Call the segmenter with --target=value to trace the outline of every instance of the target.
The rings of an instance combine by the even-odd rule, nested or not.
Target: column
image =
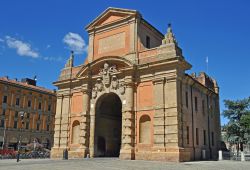
[[[58,94],[57,99],[56,111],[55,120],[54,136],[54,144],[53,148],[59,148],[60,146],[60,135],[61,127],[60,129],[61,125],[61,120],[62,108],[62,104],[63,96],[61,95],[59,96]]]
[[[80,130],[80,141],[81,147],[84,153],[84,155],[85,157],[88,151],[88,125],[89,119],[88,121],[89,115],[89,99],[90,101],[89,95],[89,91],[86,89],[84,89],[82,90],[83,94],[83,110],[81,115]]]
[[[178,114],[178,110],[177,105],[178,107],[177,89],[178,91],[177,79],[175,78],[168,78],[164,86],[165,92],[166,92],[164,97],[165,99],[165,106],[166,104],[165,113],[165,146],[169,148],[178,148],[179,130]]]
[[[120,158],[123,159],[130,159],[130,160],[135,158],[134,144],[135,136],[135,126],[134,103],[134,84],[131,82],[127,83],[126,84],[126,94],[125,92],[126,104],[124,110],[123,108],[122,123],[122,147],[120,153]]]
[[[68,126],[69,128],[69,122],[70,106],[70,102],[71,94],[68,93],[63,95],[62,108],[61,121],[61,125],[60,142],[60,148],[62,149],[66,149],[68,146],[68,142],[69,130]]]
[[[89,39],[88,54],[88,61],[90,64],[93,60],[94,54],[94,33],[90,34],[89,35]]]
[[[153,146],[156,151],[158,151],[162,149],[164,152],[165,146],[165,115],[164,102],[164,98],[165,92],[164,87],[165,79],[163,78],[157,78],[153,80],[153,85],[154,101],[154,107],[155,111],[154,116],[154,137],[154,142]]]
[[[91,106],[90,113],[90,120],[89,127],[90,125],[89,134],[90,132],[89,141],[89,149],[90,157],[94,157],[95,155],[94,156],[95,146],[95,108]]]

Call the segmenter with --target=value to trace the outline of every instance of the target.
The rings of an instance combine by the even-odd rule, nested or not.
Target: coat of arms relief
[[[96,82],[93,87],[92,92],[92,98],[96,98],[98,93],[98,92],[107,91],[114,91],[118,92],[123,95],[125,92],[125,85],[123,80],[119,80],[116,74],[118,71],[115,64],[111,66],[106,62],[105,62],[102,69],[99,70],[99,76],[96,81]]]

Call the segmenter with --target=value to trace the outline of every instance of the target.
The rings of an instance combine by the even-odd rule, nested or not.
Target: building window
[[[3,118],[2,120],[1,118],[1,122],[0,127],[4,127],[5,126],[4,123],[5,123]]]
[[[149,116],[148,115],[145,115],[141,116],[141,117],[139,121],[139,143],[148,144],[152,143],[151,142],[151,120]]]
[[[199,145],[199,131],[197,127],[196,130],[196,145]]]
[[[146,36],[146,48],[150,48],[150,37],[148,36]]]
[[[18,111],[15,111],[15,118],[18,118]]]
[[[7,103],[7,96],[3,96],[3,103]]]
[[[47,131],[51,130],[50,129],[50,127],[48,123],[47,125]]]
[[[31,107],[31,100],[28,100],[28,107]]]
[[[38,120],[40,120],[41,116],[42,115],[38,114]]]
[[[186,127],[187,134],[186,139],[187,137],[187,144],[189,144],[189,126]]]
[[[17,127],[18,122],[16,121],[14,121],[14,128],[18,128]]]
[[[49,104],[48,107],[48,111],[51,111],[51,104]]]
[[[38,132],[40,128],[40,124],[38,122],[37,125],[36,129]]]
[[[186,90],[185,96],[186,106],[188,109],[188,92]]]
[[[202,100],[202,112],[204,116],[205,114],[205,102],[206,101]]]
[[[41,102],[39,102],[38,109],[41,110],[41,106],[42,108],[41,103]]]
[[[8,87],[6,86],[4,86],[4,90],[7,91],[8,89]]]
[[[29,122],[26,122],[26,129],[29,129]]]
[[[5,115],[6,111],[7,110],[3,109],[2,114],[3,115]]]
[[[212,146],[214,146],[214,132],[211,133],[212,142]]]
[[[80,125],[79,121],[74,121],[72,127],[72,143],[74,144],[78,144],[80,140],[79,141],[80,138],[80,134],[79,136],[80,132]]]
[[[197,113],[198,109],[198,100],[196,96],[195,98],[195,110]]]
[[[212,112],[212,116],[216,115],[215,114],[216,108],[216,103],[214,99],[213,100],[213,107],[211,108],[213,108]]]
[[[16,106],[19,106],[20,102],[20,98],[16,98]]]
[[[204,145],[206,145],[206,130],[203,130],[203,133]]]
[[[30,113],[27,113],[26,116],[27,119],[31,118],[30,117]]]

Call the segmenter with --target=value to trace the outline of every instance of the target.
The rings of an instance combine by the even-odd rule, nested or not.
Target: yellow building
[[[20,141],[22,145],[26,144],[31,143],[35,140],[42,144],[49,149],[53,145],[54,123],[55,112],[56,104],[56,99],[55,92],[41,87],[36,86],[36,81],[31,79],[26,78],[20,81],[7,79],[9,77],[2,77],[0,80],[0,146],[1,146],[17,149],[18,142]],[[20,114],[21,111],[25,112],[23,120],[23,124],[22,122]]]

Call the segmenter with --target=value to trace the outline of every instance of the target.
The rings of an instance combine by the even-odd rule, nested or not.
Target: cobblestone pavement
[[[131,161],[121,160],[114,158],[96,158],[92,159],[87,159],[65,160],[55,160],[45,159],[27,160],[23,159],[18,163],[14,160],[0,160],[0,170],[47,170],[45,169],[52,170],[111,170],[179,170],[177,169],[184,170],[246,170],[250,169],[250,162],[230,161],[204,161],[196,162],[174,163],[167,162],[147,161],[138,161],[133,160]]]

